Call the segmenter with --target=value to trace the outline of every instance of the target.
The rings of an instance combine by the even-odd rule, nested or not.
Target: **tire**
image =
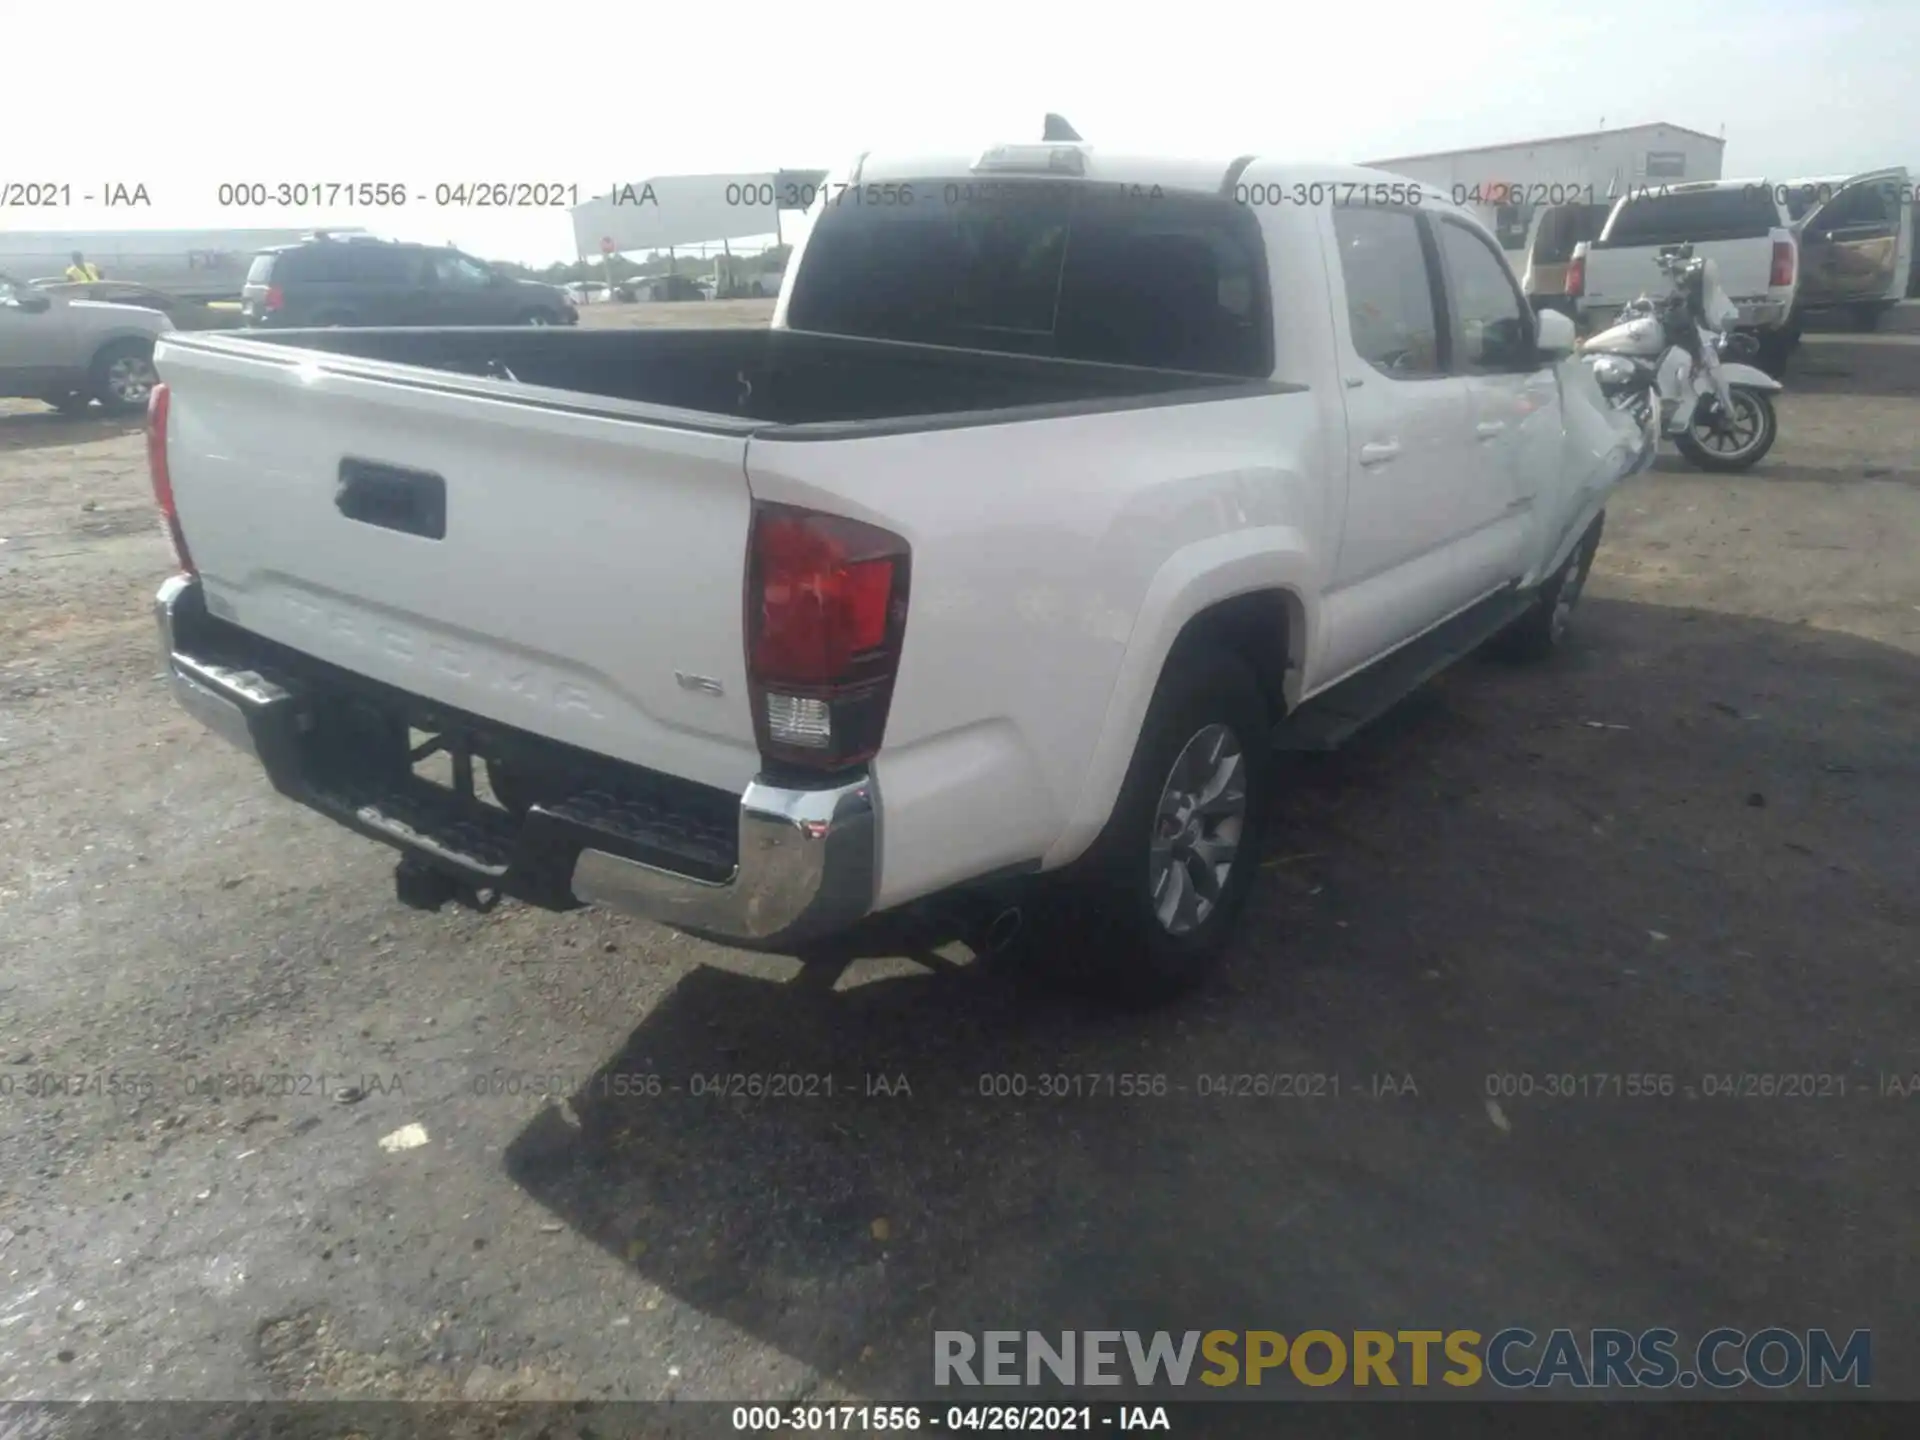
[[[1166,1003],[1198,987],[1213,972],[1226,948],[1259,865],[1259,846],[1268,810],[1272,755],[1269,709],[1252,672],[1240,658],[1208,644],[1175,649],[1150,705],[1133,758],[1109,821],[1089,851],[1063,873],[1036,909],[1025,938],[1034,962],[1090,998],[1131,1008]],[[1187,848],[1196,841],[1226,856],[1224,880]],[[1210,793],[1217,808],[1211,820],[1187,807],[1197,795],[1207,805]],[[1192,817],[1176,837],[1167,832],[1181,814]],[[1211,875],[1213,894],[1206,897],[1194,881]]]
[[[334,328],[351,327],[358,323],[357,318],[351,312],[341,311],[327,311],[315,316],[311,324],[316,328]]]
[[[1489,648],[1498,658],[1519,662],[1540,662],[1562,649],[1569,633],[1572,615],[1583,592],[1604,529],[1604,512],[1596,517],[1559,570],[1541,587],[1533,605],[1494,640]]]
[[[1856,329],[1868,332],[1876,331],[1880,328],[1884,314],[1884,307],[1877,303],[1853,306],[1852,315]]]
[[[89,371],[89,387],[92,397],[98,399],[109,414],[124,414],[144,408],[158,377],[152,363],[152,342],[137,340],[122,340],[109,343],[95,356]]]
[[[525,312],[520,316],[517,323],[528,326],[550,326],[556,323],[549,312],[536,309]]]
[[[1735,427],[1744,435],[1751,426],[1751,437],[1731,450],[1702,442],[1700,425],[1674,438],[1677,447],[1697,468],[1716,473],[1737,473],[1750,469],[1769,452],[1777,436],[1777,417],[1770,396],[1764,392],[1737,385],[1730,388],[1736,411]]]

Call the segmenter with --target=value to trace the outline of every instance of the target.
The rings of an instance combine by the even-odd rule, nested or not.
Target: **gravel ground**
[[[931,1397],[931,1329],[1616,1326],[1873,1328],[1877,1392],[1916,1394],[1916,1105],[1885,1090],[1917,1073],[1915,809],[1920,802],[1920,336],[1809,336],[1782,407],[1782,440],[1756,473],[1719,479],[1667,460],[1618,496],[1572,651],[1542,669],[1464,664],[1339,754],[1288,763],[1278,823],[1236,954],[1219,985],[1192,1003],[1142,1019],[1092,1015],[927,932],[873,944],[843,972],[739,957],[647,924],[589,911],[418,914],[393,902],[390,854],[272,795],[251,763],[177,712],[157,677],[148,600],[167,568],[132,427],[0,405],[0,1398]],[[1672,1075],[1666,1098],[1487,1098],[1488,1076]],[[1157,1074],[1186,1095],[990,1098],[982,1076]],[[833,1097],[755,1101],[692,1094],[700,1075],[831,1074]],[[1201,1098],[1200,1076],[1338,1076],[1339,1099]],[[590,308],[585,323],[764,323],[765,304]],[[1710,1097],[1720,1085],[1775,1074],[1830,1076],[1828,1098]]]

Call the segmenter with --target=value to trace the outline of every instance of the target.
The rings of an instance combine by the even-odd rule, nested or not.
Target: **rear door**
[[[279,323],[289,326],[321,325],[408,326],[432,323],[422,276],[423,248],[413,245],[339,239],[312,243],[280,253],[272,267],[270,283],[280,288],[284,297]]]
[[[447,322],[438,320],[430,277],[429,250],[424,247],[404,244],[342,242],[335,264],[344,281],[343,289],[352,295],[352,308],[362,324],[377,326],[421,326]]]
[[[1909,173],[1902,167],[1855,176],[1836,188],[1816,182],[1789,182],[1789,191],[1814,195],[1814,203],[1799,221],[1802,304],[1807,307],[1868,303],[1900,298],[1911,257],[1912,237]]]
[[[1340,291],[1333,308],[1348,435],[1348,506],[1326,610],[1326,643],[1320,667],[1306,679],[1310,688],[1324,687],[1475,598],[1481,589],[1474,565],[1463,566],[1455,553],[1479,525],[1484,507],[1468,380],[1448,370],[1448,335],[1441,307],[1438,256],[1413,211],[1337,206],[1330,222],[1339,262],[1330,272]]]

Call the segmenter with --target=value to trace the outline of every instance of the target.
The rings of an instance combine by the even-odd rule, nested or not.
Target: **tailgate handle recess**
[[[340,463],[335,507],[348,519],[433,540],[446,537],[446,485],[440,475],[347,457]]]

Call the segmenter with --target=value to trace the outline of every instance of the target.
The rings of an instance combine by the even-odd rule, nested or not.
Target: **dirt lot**
[[[1236,958],[1205,998],[1150,1018],[1095,1017],[964,951],[861,959],[834,985],[599,912],[420,915],[393,903],[390,854],[272,795],[250,762],[177,712],[157,675],[148,600],[167,568],[133,429],[0,406],[0,825],[0,1397],[930,1397],[932,1329],[1674,1326],[1873,1328],[1878,1392],[1920,1394],[1919,1101],[1885,1093],[1920,1071],[1915,813],[1920,809],[1920,335],[1810,337],[1790,378],[1778,448],[1755,474],[1723,480],[1666,461],[1617,498],[1574,650],[1541,670],[1463,665],[1341,754],[1288,765],[1279,823]],[[1160,1073],[1188,1092],[1156,1098],[988,1098],[981,1077]],[[1674,1076],[1667,1098],[1488,1098],[1488,1083],[1566,1073]],[[835,1096],[762,1102],[692,1094],[697,1075],[832,1073]],[[1340,1099],[1201,1098],[1200,1076],[1337,1075]],[[763,321],[765,305],[607,307],[588,322]],[[1711,1094],[1772,1075],[1830,1076],[1825,1099]]]

